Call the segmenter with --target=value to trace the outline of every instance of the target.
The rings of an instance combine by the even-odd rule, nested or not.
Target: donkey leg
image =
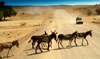
[[[74,42],[77,47],[76,39],[75,37]]]
[[[7,59],[8,57],[9,52],[11,49],[10,47],[7,54]]]
[[[71,44],[72,40],[69,40],[69,44],[65,47],[69,47],[70,46],[71,48]]]
[[[37,55],[37,49],[39,46],[40,42],[39,41],[37,46],[36,47],[35,52]]]
[[[32,43],[32,48],[34,48],[35,42],[34,40]]]
[[[82,46],[83,44],[84,38],[83,40],[82,38]]]
[[[48,46],[47,50],[50,51],[49,49],[50,45],[49,46],[50,42],[48,42]]]
[[[63,48],[64,48],[62,44],[62,39],[60,43],[62,47]]]
[[[47,44],[44,45],[47,47]]]
[[[44,45],[42,44],[40,44],[43,49]]]
[[[87,45],[89,45],[88,41],[85,37],[85,39],[87,43]]]
[[[70,41],[69,39],[69,44],[66,46],[69,47],[70,45]]]
[[[39,48],[41,52],[43,52],[40,47],[40,45],[39,45]],[[40,43],[39,43],[40,44]]]
[[[60,39],[58,42],[58,48],[60,49],[59,45]]]
[[[52,49],[52,40],[50,45],[51,47]]]
[[[11,51],[14,57],[14,55],[12,49],[11,50]]]
[[[32,41],[32,48],[34,48],[34,43]]]

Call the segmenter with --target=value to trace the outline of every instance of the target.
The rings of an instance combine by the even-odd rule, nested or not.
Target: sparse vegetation
[[[100,14],[100,8],[98,8],[94,11],[96,11],[99,16]]]
[[[95,20],[96,20],[96,18],[92,18]]]
[[[2,21],[2,17],[4,17],[4,21],[6,17],[9,17],[14,16],[18,13],[11,7],[13,6],[6,6],[5,7],[4,2],[0,2],[0,12],[1,10],[0,15],[0,21]]]
[[[27,23],[26,22],[22,22],[21,25],[21,26],[25,26]]]
[[[0,10],[0,21],[2,21],[3,14]]]
[[[92,15],[92,13],[89,9],[87,13],[88,16]]]

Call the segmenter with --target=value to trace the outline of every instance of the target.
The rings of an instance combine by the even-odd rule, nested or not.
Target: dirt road
[[[44,30],[46,30],[48,34],[51,34],[51,30],[52,31],[56,30],[58,32],[58,36],[60,34],[69,34],[74,32],[75,31],[81,32],[85,32],[91,29],[93,30],[93,37],[88,36],[87,38],[89,43],[89,45],[87,45],[85,39],[84,42],[84,46],[81,45],[82,40],[77,39],[77,42],[78,46],[75,46],[74,42],[72,42],[72,45],[73,47],[69,49],[70,48],[66,48],[67,44],[68,46],[69,41],[64,41],[62,42],[64,47],[64,49],[58,49],[58,45],[53,39],[52,45],[52,49],[51,47],[49,52],[45,49],[46,48],[42,49],[44,53],[41,53],[39,49],[38,52],[38,54],[35,54],[35,49],[31,49],[31,43],[27,43],[30,38],[24,43],[23,42],[24,46],[23,44],[19,49],[19,52],[15,53],[15,56],[8,58],[9,59],[100,59],[100,44],[99,46],[100,40],[100,30],[99,30],[100,28],[92,24],[85,23],[81,25],[76,25],[75,22],[75,18],[74,18],[69,14],[65,11],[63,10],[55,10],[53,14],[53,19],[51,20],[53,20],[52,24],[44,28],[37,33],[34,34],[34,35],[43,33]]]

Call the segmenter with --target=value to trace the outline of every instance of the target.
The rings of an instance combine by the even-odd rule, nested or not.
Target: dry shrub
[[[27,23],[26,22],[22,22],[21,25],[21,26],[25,26]]]
[[[96,20],[96,18],[92,18],[95,20]]]
[[[98,8],[94,11],[96,11],[99,16],[100,14],[100,8]]]

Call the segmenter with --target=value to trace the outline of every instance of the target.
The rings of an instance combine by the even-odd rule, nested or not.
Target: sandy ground
[[[99,24],[91,23],[93,21],[97,22],[99,20],[99,16],[81,16],[83,19],[84,24],[76,25],[75,23],[75,19],[78,15],[79,17],[79,13],[76,14],[75,12],[74,15],[72,11],[72,13],[62,9],[59,9],[55,10],[52,14],[52,15],[49,13],[47,13],[48,14],[46,17],[46,14],[45,17],[47,18],[42,18],[44,13],[39,15],[34,18],[31,18],[28,20],[27,21],[25,17],[25,20],[19,20],[23,18],[18,17],[20,18],[20,19],[16,21],[17,20],[12,21],[0,22],[0,43],[12,41],[16,39],[20,39],[19,44],[20,42],[20,48],[13,47],[12,50],[14,51],[14,55],[13,57],[11,52],[10,51],[9,58],[3,58],[6,59],[34,59],[32,58],[37,59],[52,59],[50,58],[55,59],[98,59],[100,58],[99,54],[100,56],[100,48],[99,43],[100,39],[99,41],[100,36],[99,38],[100,31]],[[72,48],[66,48],[67,44],[68,46],[69,41],[63,41],[63,44],[64,48],[62,49],[58,49],[58,43],[56,43],[53,39],[52,48],[49,49],[52,51],[47,51],[45,46],[42,50],[45,52],[41,53],[39,49],[38,52],[38,54],[35,54],[35,49],[32,49],[31,47],[31,43],[28,43],[28,40],[29,42],[31,36],[34,35],[41,35],[45,32],[43,31],[47,31],[48,34],[50,34],[52,33],[50,32],[55,30],[59,33],[56,35],[63,34],[70,34],[74,32],[75,31],[81,32],[85,32],[89,30],[91,29],[93,30],[92,34],[93,32],[93,37],[88,36],[87,38],[89,42],[89,45],[86,45],[86,41],[84,39],[84,46],[81,45],[82,40],[77,40],[77,42],[78,46],[76,47],[73,41],[72,44]],[[4,57],[6,55],[7,51],[6,49],[0,53],[1,56]],[[52,17],[53,18],[48,20],[46,19],[51,18],[47,16],[52,16]],[[27,24],[23,26],[21,25],[23,22]],[[94,20],[95,17],[98,20]],[[34,19],[35,20],[30,20],[30,19]],[[37,19],[38,17],[38,21]]]
[[[69,34],[74,32],[75,31],[81,32],[85,32],[91,29],[93,30],[93,37],[88,36],[87,38],[89,42],[89,45],[87,45],[85,40],[84,39],[84,43],[83,47],[81,44],[82,42],[81,38],[79,41],[77,38],[77,42],[78,46],[75,46],[74,42],[72,42],[72,48],[68,49],[70,48],[66,48],[66,46],[67,46],[69,42],[67,41],[63,41],[63,44],[64,48],[62,49],[58,49],[58,43],[56,43],[53,39],[52,45],[52,49],[51,47],[49,52],[48,50],[47,52],[46,47],[42,49],[43,51],[43,53],[41,53],[38,49],[38,54],[35,54],[35,49],[32,49],[31,47],[31,43],[29,43],[27,42],[31,39],[29,37],[28,40],[25,41],[20,47],[19,49],[18,47],[16,54],[15,52],[15,56],[13,56],[9,55],[12,57],[6,58],[4,59],[99,59],[100,57],[100,49],[99,40],[100,42],[99,38],[100,38],[99,36],[100,32],[99,28],[100,30],[99,26],[93,24],[87,21],[85,22],[84,20],[84,24],[78,25],[80,24],[76,25],[75,22],[76,21],[72,21],[76,19],[67,12],[61,9],[59,10],[55,10],[53,14],[53,22],[49,25],[44,27],[37,32],[34,33],[34,35],[38,35],[36,34],[40,35],[44,33],[42,32],[46,30],[48,34],[50,34],[52,33],[50,32],[55,30],[59,33],[56,35],[63,34]]]
[[[34,33],[39,31],[41,27],[42,28],[46,26],[44,25],[47,25],[51,23],[52,21],[50,18],[52,14],[53,11],[50,11],[50,12],[41,13],[37,19],[37,15],[35,18],[33,18],[30,16],[26,15],[29,17],[31,17],[31,18],[32,19],[27,19],[27,18],[26,16],[23,20],[22,18],[24,17],[20,18],[20,16],[18,20],[17,18],[19,17],[15,16],[17,17],[8,17],[5,19],[9,20],[13,20],[11,21],[4,21],[0,22],[0,43],[11,42],[15,40],[19,39],[19,42],[20,46],[23,45],[24,41],[25,41],[34,34]],[[5,49],[1,52],[0,53],[1,57],[5,58],[4,57],[6,56],[8,49]],[[18,50],[19,49],[14,46],[12,49],[15,54]],[[12,55],[11,51],[9,55],[12,56]],[[42,35],[44,32],[45,31],[42,31]],[[22,51],[24,50],[22,49],[21,49]],[[47,14],[46,16],[45,13]],[[43,16],[44,15],[44,18]]]

